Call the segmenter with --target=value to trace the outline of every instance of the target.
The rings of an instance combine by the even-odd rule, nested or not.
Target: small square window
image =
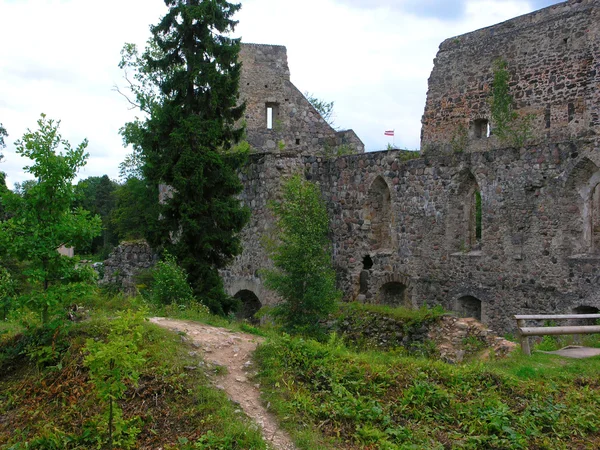
[[[300,145],[300,141],[301,142],[299,138],[297,138],[296,141],[296,145]]]
[[[481,139],[490,137],[491,133],[491,129],[489,121],[486,119],[477,119],[472,122],[471,128],[472,132],[472,136],[476,139]]]

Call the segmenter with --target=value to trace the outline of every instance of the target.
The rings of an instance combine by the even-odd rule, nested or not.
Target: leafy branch
[[[509,86],[510,74],[508,70],[506,61],[499,59],[494,62],[494,79],[492,89],[492,96],[490,104],[491,108],[491,114],[494,125],[494,133],[502,143],[509,143],[517,147],[522,147],[532,136],[531,128],[532,128],[533,115],[520,116],[514,109],[514,100],[509,91]]]

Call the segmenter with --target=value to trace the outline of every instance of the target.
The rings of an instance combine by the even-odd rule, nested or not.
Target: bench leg
[[[522,336],[520,337],[521,341],[521,347],[524,354],[528,356],[531,356],[531,351],[529,343],[529,337],[527,336]]]
[[[521,344],[522,351],[525,355],[529,356],[531,355],[531,351],[529,343],[529,337],[527,336],[523,336],[520,331],[521,328],[525,326],[525,321],[523,320],[518,320],[517,323],[519,336]]]

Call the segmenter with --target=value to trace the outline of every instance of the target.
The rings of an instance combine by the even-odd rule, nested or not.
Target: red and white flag
[[[387,136],[394,136],[394,130],[388,130],[384,132],[384,135]]]

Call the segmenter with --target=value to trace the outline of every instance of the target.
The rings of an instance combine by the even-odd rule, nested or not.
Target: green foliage
[[[318,98],[308,92],[304,92],[304,95],[309,102],[321,116],[330,126],[334,125],[334,101],[328,102]]]
[[[149,185],[144,179],[134,177],[130,177],[116,188],[114,195],[115,201],[115,208],[111,211],[110,221],[112,226],[120,241],[127,240],[146,239],[149,241],[156,241],[155,235],[157,231],[159,210],[158,197],[158,189],[154,186]]]
[[[366,304],[355,302],[350,303],[344,303],[340,305],[340,311],[339,316],[341,320],[348,315],[360,316],[370,312],[383,316],[389,317],[404,323],[409,327],[419,327],[426,323],[437,320],[447,313],[442,306],[438,305],[431,308],[424,306],[418,309],[414,309],[405,307],[394,307],[386,305]]]
[[[111,352],[118,359],[121,348],[110,335],[116,335],[116,341],[123,340],[127,353],[131,347],[129,337],[136,342],[138,354],[142,353],[143,365],[133,367],[139,376],[137,385],[129,376],[120,376],[126,387],[120,400],[114,400],[113,405],[122,410],[121,433],[117,434],[115,422],[114,448],[126,448],[128,443],[134,448],[195,449],[246,449],[263,450],[267,448],[256,426],[244,415],[239,413],[238,406],[229,401],[223,392],[214,388],[198,363],[198,356],[190,354],[190,347],[181,344],[181,336],[134,318],[136,314],[128,313],[130,326],[114,325],[122,320],[122,313],[112,309],[119,303],[125,307],[132,301],[137,308],[140,299],[109,299],[98,297],[87,303],[94,306],[91,319],[73,324],[67,329],[61,327],[59,333],[47,326],[0,338],[0,447],[17,450],[72,450],[108,448],[107,403],[98,397],[98,391],[90,378],[91,372],[84,365],[87,341],[98,347],[102,359],[106,361]],[[55,358],[39,370],[30,370],[34,361],[26,357],[24,348],[43,345],[55,348]],[[100,377],[99,381],[107,386],[114,377],[107,367],[99,367],[99,371],[107,373],[107,378]],[[190,371],[184,368],[197,365],[198,370]],[[101,308],[111,302],[111,309],[106,311]],[[106,345],[111,351],[105,353]]]
[[[85,152],[87,140],[74,149],[58,134],[59,123],[49,120],[43,115],[38,122],[39,130],[33,132],[28,130],[21,141],[16,141],[17,153],[33,160],[33,165],[23,168],[36,179],[23,186],[23,191],[16,193],[9,192],[0,193],[2,203],[11,217],[0,223],[0,250],[21,261],[27,261],[28,265],[23,272],[33,289],[23,301],[31,308],[40,312],[44,323],[49,321],[51,313],[76,296],[83,296],[90,292],[94,275],[90,268],[77,266],[77,260],[60,255],[57,250],[62,246],[82,248],[100,233],[101,222],[99,217],[91,217],[89,213],[81,208],[73,209],[75,194],[72,182],[79,168],[84,166],[88,156]],[[62,153],[56,152],[59,146],[63,147]]]
[[[103,443],[107,441],[109,450],[115,445],[121,448],[132,448],[135,444],[136,437],[140,430],[136,425],[137,417],[124,421],[121,409],[116,402],[123,397],[129,383],[136,385],[139,378],[141,367],[145,364],[144,352],[140,350],[139,346],[143,338],[142,327],[144,311],[136,312],[127,311],[122,313],[120,317],[113,321],[106,342],[89,338],[86,342],[86,350],[85,365],[89,368],[91,380],[95,387],[98,398],[107,407],[103,419],[107,426],[107,436]]]
[[[143,179],[143,170],[142,170],[144,162],[143,155],[138,149],[134,148],[132,152],[126,155],[124,161],[119,164],[119,176],[122,182],[125,182],[131,178]]]
[[[475,198],[475,230],[476,238],[479,242],[482,237],[482,200],[480,191],[476,190],[474,194]]]
[[[461,123],[458,128],[454,133],[451,140],[451,146],[453,153],[462,153],[466,150],[468,143],[468,131],[466,126]]]
[[[8,134],[6,130],[3,126],[1,122],[0,125],[0,149],[2,149],[5,147],[5,143],[4,138],[8,136]],[[4,154],[0,153],[0,161],[2,160],[3,156],[3,155]]]
[[[279,242],[270,251],[276,270],[265,271],[265,285],[277,292],[284,301],[273,310],[274,315],[282,320],[286,328],[295,332],[317,332],[319,328],[318,321],[334,310],[339,294],[335,287],[335,273],[331,264],[328,218],[326,209],[317,186],[294,176],[283,185],[283,200],[270,206],[275,216]]]
[[[597,380],[598,360],[575,361],[554,358],[547,355],[535,355],[528,359],[515,355],[510,359],[454,366],[431,360],[403,357],[391,353],[350,351],[334,336],[326,343],[285,336],[270,341],[259,347],[256,357],[259,367],[259,379],[264,390],[265,401],[269,401],[285,427],[295,436],[303,435],[308,444],[303,448],[318,449],[355,448],[406,449],[413,448],[520,449],[537,448],[568,449],[582,447],[597,448],[600,421],[596,413],[600,397]]]
[[[179,267],[174,257],[167,252],[165,252],[162,260],[158,262],[152,272],[153,281],[150,293],[150,299],[156,304],[168,305],[172,304],[181,305],[186,305],[192,303],[194,299],[193,291],[188,282],[185,270]]]
[[[249,218],[249,211],[241,205],[238,195],[243,187],[236,173],[246,162],[249,149],[248,144],[238,145],[244,133],[243,127],[235,125],[243,116],[245,104],[238,105],[238,89],[241,66],[237,60],[240,48],[240,40],[228,37],[238,23],[230,19],[241,6],[222,0],[173,0],[168,2],[169,10],[159,23],[151,28],[152,38],[145,51],[139,55],[134,45],[128,44],[123,49],[121,67],[134,74],[130,85],[137,105],[148,114],[145,119],[126,124],[122,131],[125,142],[132,145],[143,158],[143,175],[152,189],[163,183],[173,188],[173,194],[161,207],[160,231],[148,239],[152,247],[166,247],[187,271],[196,296],[204,298],[213,311],[226,315],[234,305],[225,294],[218,270],[230,262],[241,250],[239,233]]]
[[[9,310],[13,305],[16,292],[15,282],[12,277],[9,271],[5,268],[0,265],[0,317],[2,320],[6,320],[8,315]]]
[[[99,177],[88,177],[87,179],[79,181],[76,188],[78,198],[74,205],[100,217],[102,221],[102,231],[100,235],[93,239],[91,243],[86,247],[77,249],[79,254],[85,254],[90,253],[96,255],[100,255],[101,259],[106,259],[113,246],[117,245],[119,240],[110,219],[112,212],[115,207],[115,199],[114,194],[118,185],[106,175]]]
[[[510,74],[507,69],[507,62],[501,59],[494,61],[494,79],[492,87],[491,110],[491,114],[494,127],[493,132],[501,142],[509,143],[516,147],[522,147],[532,136],[531,128],[533,119],[533,116],[529,115],[521,117],[513,108],[513,99],[509,92],[509,86]]]
[[[323,147],[321,154],[324,158],[328,160],[337,157],[351,155],[356,154],[356,149],[352,146],[347,144],[343,144],[335,146],[331,146],[326,143]]]

